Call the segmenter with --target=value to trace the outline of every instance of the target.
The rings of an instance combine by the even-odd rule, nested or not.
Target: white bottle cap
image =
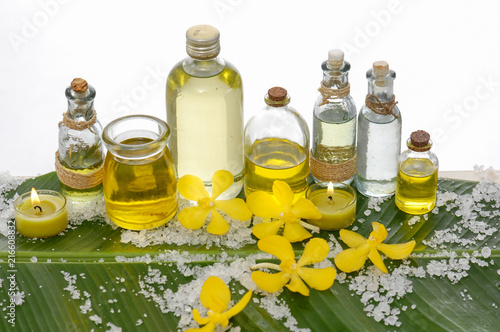
[[[341,50],[337,49],[333,49],[329,51],[328,56],[328,60],[329,64],[335,67],[341,67],[343,63],[344,57],[344,52]]]
[[[389,72],[389,66],[387,62],[385,61],[375,61],[373,64],[373,71],[375,75],[379,77],[383,77],[387,75]]]

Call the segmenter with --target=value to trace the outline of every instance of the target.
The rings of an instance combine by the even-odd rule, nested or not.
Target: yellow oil
[[[397,207],[408,214],[424,214],[431,211],[434,207],[436,202],[436,196],[438,177],[438,169],[429,159],[416,159],[408,159],[402,162],[399,168],[395,198]]]
[[[174,216],[177,211],[177,194],[176,179],[172,160],[169,152],[166,148],[161,154],[136,162],[118,159],[108,152],[105,163],[105,174],[103,182],[104,193],[107,215],[118,226],[129,229],[137,230],[154,228],[164,224]],[[147,138],[132,138],[120,142],[124,144],[143,144],[153,140]]]
[[[196,77],[185,72],[181,62],[174,67],[170,73],[167,82],[167,121],[172,131],[169,141],[169,146],[177,171],[178,178],[188,174],[197,176],[202,179],[209,192],[211,192],[211,180],[214,173],[222,169],[230,171],[234,177],[234,184],[221,195],[220,199],[235,197],[240,192],[243,185],[243,171],[244,167],[243,148],[243,93],[241,77],[235,68],[227,62],[222,70],[218,73],[208,77]]]
[[[256,191],[263,191],[272,195],[272,188],[274,180],[280,180],[286,182],[291,188],[295,195],[293,200],[295,201],[304,196],[305,192],[308,188],[309,164],[308,155],[308,151],[301,146],[288,140],[276,138],[269,138],[256,141],[251,148],[245,155],[245,183],[244,188],[246,196]]]
[[[102,198],[102,187],[103,189],[102,183],[96,186],[86,189],[78,189],[70,187],[66,185],[61,182],[60,185],[61,193],[68,198],[75,202],[85,202],[97,200]],[[93,172],[99,167],[93,168],[89,168],[81,170],[70,169],[65,167],[67,170],[77,174],[88,174]]]

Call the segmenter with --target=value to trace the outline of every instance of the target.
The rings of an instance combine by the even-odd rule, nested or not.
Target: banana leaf
[[[216,247],[161,245],[139,248],[134,245],[120,242],[121,230],[115,229],[100,219],[86,221],[67,231],[63,236],[34,240],[17,234],[16,241],[15,264],[10,266],[8,239],[0,234],[0,305],[1,309],[0,331],[97,331],[120,327],[125,331],[177,331],[179,317],[172,312],[165,312],[159,300],[142,292],[146,276],[154,270],[164,277],[164,284],[150,284],[160,295],[167,288],[174,292],[196,278],[179,272],[175,260],[131,259],[135,257],[154,257],[169,250],[185,251],[191,254],[212,254],[213,259],[188,262],[187,266],[212,266],[224,252],[226,262],[260,253],[255,243],[236,250]],[[373,210],[368,216],[369,199],[358,194],[357,220],[352,227],[365,237],[371,232],[371,221],[381,221],[390,232],[385,243],[402,243],[414,238],[417,242],[414,255],[406,262],[384,260],[390,272],[404,265],[415,268],[428,266],[431,261],[449,260],[451,255],[459,259],[489,247],[492,254],[487,258],[480,257],[488,266],[472,263],[465,276],[455,283],[448,278],[428,275],[424,278],[410,276],[412,291],[399,298],[395,297],[389,307],[400,309],[397,316],[400,326],[387,325],[368,316],[362,297],[349,287],[356,273],[350,275],[343,282],[336,280],[332,287],[325,291],[312,290],[309,298],[285,289],[278,297],[278,303],[285,304],[296,321],[276,318],[261,306],[263,295],[255,294],[245,309],[230,320],[233,327],[240,327],[242,331],[289,331],[291,327],[320,331],[496,331],[500,325],[500,267],[499,234],[495,232],[468,245],[450,244],[444,253],[438,248],[429,247],[425,243],[440,230],[451,228],[462,219],[454,214],[458,207],[447,210],[442,206],[437,214],[431,213],[412,226],[409,222],[414,217],[397,210],[393,197],[380,204],[380,211]],[[54,172],[24,182],[15,190],[21,195],[33,186],[37,188],[59,190],[59,182]],[[463,195],[473,193],[476,182],[439,179],[439,190]],[[499,228],[499,217],[493,213],[499,209],[494,201],[484,202],[483,210],[495,216],[476,216],[478,220],[484,220],[489,226]],[[23,303],[10,310],[10,275],[15,275],[19,292],[24,292]],[[238,301],[246,289],[237,282],[231,282],[232,299]],[[460,239],[468,239],[477,236],[466,228],[456,230]],[[329,240],[331,235],[339,240],[338,232],[322,231],[319,236]],[[303,250],[303,244],[295,244],[294,249],[299,256]],[[79,296],[73,297],[75,291],[80,292]]]

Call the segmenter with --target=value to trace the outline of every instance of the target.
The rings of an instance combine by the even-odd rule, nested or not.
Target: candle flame
[[[32,188],[31,193],[31,202],[33,206],[37,204],[40,204],[40,200],[38,195],[35,189],[36,188]]]
[[[333,196],[334,190],[334,186],[332,182],[329,182],[327,189],[327,194],[331,196],[332,194]]]

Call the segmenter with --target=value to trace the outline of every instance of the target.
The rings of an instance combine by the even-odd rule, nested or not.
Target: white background
[[[67,105],[64,91],[74,77],[84,77],[97,91],[95,106],[103,126],[116,117],[137,113],[149,114],[165,119],[165,81],[171,67],[185,57],[185,31],[194,24],[213,24],[221,31],[221,56],[234,64],[243,76],[245,99],[245,120],[263,106],[263,98],[268,88],[277,85],[285,87],[292,98],[292,105],[312,125],[312,109],[322,75],[320,67],[330,48],[342,48],[352,68],[350,73],[351,91],[358,109],[362,106],[366,92],[365,73],[374,60],[386,60],[396,72],[395,92],[403,118],[404,141],[413,130],[422,129],[429,131],[435,143],[433,150],[440,158],[440,170],[470,170],[476,164],[500,168],[500,150],[497,139],[500,129],[500,3],[496,1],[287,1],[233,0],[163,1],[116,1],[41,0],[37,1],[1,1],[0,7],[0,170],[8,170],[14,175],[34,175],[52,171],[57,142],[57,125]]]

